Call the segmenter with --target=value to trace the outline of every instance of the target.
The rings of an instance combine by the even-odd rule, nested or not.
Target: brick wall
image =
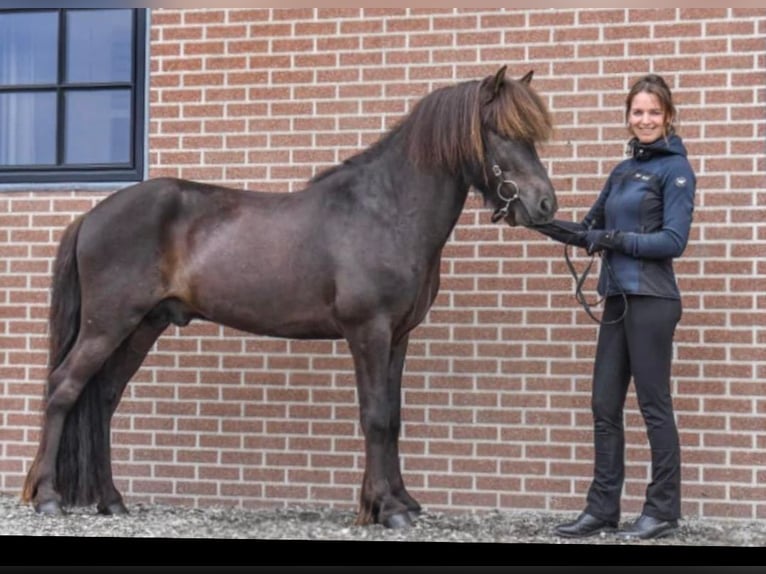
[[[557,124],[556,139],[539,149],[559,193],[562,219],[583,216],[625,148],[622,102],[631,81],[650,70],[663,74],[675,91],[683,134],[699,181],[692,241],[677,268],[686,308],[677,335],[672,387],[683,447],[684,514],[766,520],[766,218],[766,92],[766,10],[756,9],[573,9],[569,10],[375,9],[308,9],[167,9],[151,11],[149,175],[170,175],[253,189],[285,192],[300,189],[311,175],[372,143],[422,96],[441,85],[484,76],[506,63],[515,77],[535,69],[534,84],[549,102]],[[444,252],[442,290],[426,321],[414,333],[405,369],[402,441],[404,477],[415,496],[430,510],[580,510],[592,471],[589,389],[596,328],[575,301],[560,246],[526,230],[492,225],[478,198],[472,195]],[[247,505],[312,504],[356,507],[364,464],[352,367],[345,342],[265,339],[197,321],[185,329],[169,329],[127,389],[113,423],[114,471],[128,501]],[[105,196],[105,190],[4,190],[0,204],[0,490],[16,494],[36,448],[46,355],[46,322],[50,265],[60,233],[69,221]],[[628,402],[626,514],[639,512],[649,475],[649,452],[632,388]]]

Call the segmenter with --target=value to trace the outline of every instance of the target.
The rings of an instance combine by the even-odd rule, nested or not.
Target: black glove
[[[589,255],[602,251],[604,249],[615,249],[619,251],[624,251],[621,233],[620,231],[610,230],[595,229],[585,232],[584,237],[585,247]]]

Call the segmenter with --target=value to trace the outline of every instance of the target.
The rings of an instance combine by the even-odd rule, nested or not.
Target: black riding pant
[[[603,520],[620,521],[620,500],[625,476],[623,411],[629,382],[633,378],[639,406],[645,422],[651,451],[651,481],[647,488],[643,512],[657,519],[672,520],[680,518],[681,463],[679,442],[670,393],[670,379],[674,331],[682,313],[681,301],[677,300],[644,296],[629,296],[627,313],[623,321],[610,325],[601,325],[598,337],[592,391],[592,409],[594,421],[595,464],[594,477],[588,492],[586,512]],[[603,321],[613,320],[622,314],[624,306],[622,297],[608,297],[605,303]]]

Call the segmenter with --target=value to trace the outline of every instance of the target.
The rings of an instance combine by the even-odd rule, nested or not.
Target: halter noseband
[[[491,218],[492,224],[507,216],[512,203],[520,198],[520,191],[518,186],[514,180],[504,177],[502,169],[495,163],[492,167],[492,172],[499,180],[496,189],[496,193],[502,205],[495,210]],[[503,192],[503,185],[512,186],[513,192],[510,196],[506,196]]]

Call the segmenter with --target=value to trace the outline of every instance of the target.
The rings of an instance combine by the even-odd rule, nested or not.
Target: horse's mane
[[[402,141],[412,162],[423,169],[441,165],[454,174],[466,163],[483,161],[484,156],[483,129],[488,128],[505,137],[528,141],[544,141],[550,138],[553,128],[551,116],[539,95],[525,82],[506,78],[495,93],[492,83],[493,77],[489,76],[482,81],[474,80],[440,88],[423,97],[407,115],[373,145],[338,164],[315,175],[310,181],[316,182],[346,168],[366,163],[370,157],[376,157],[382,148],[395,139]]]

